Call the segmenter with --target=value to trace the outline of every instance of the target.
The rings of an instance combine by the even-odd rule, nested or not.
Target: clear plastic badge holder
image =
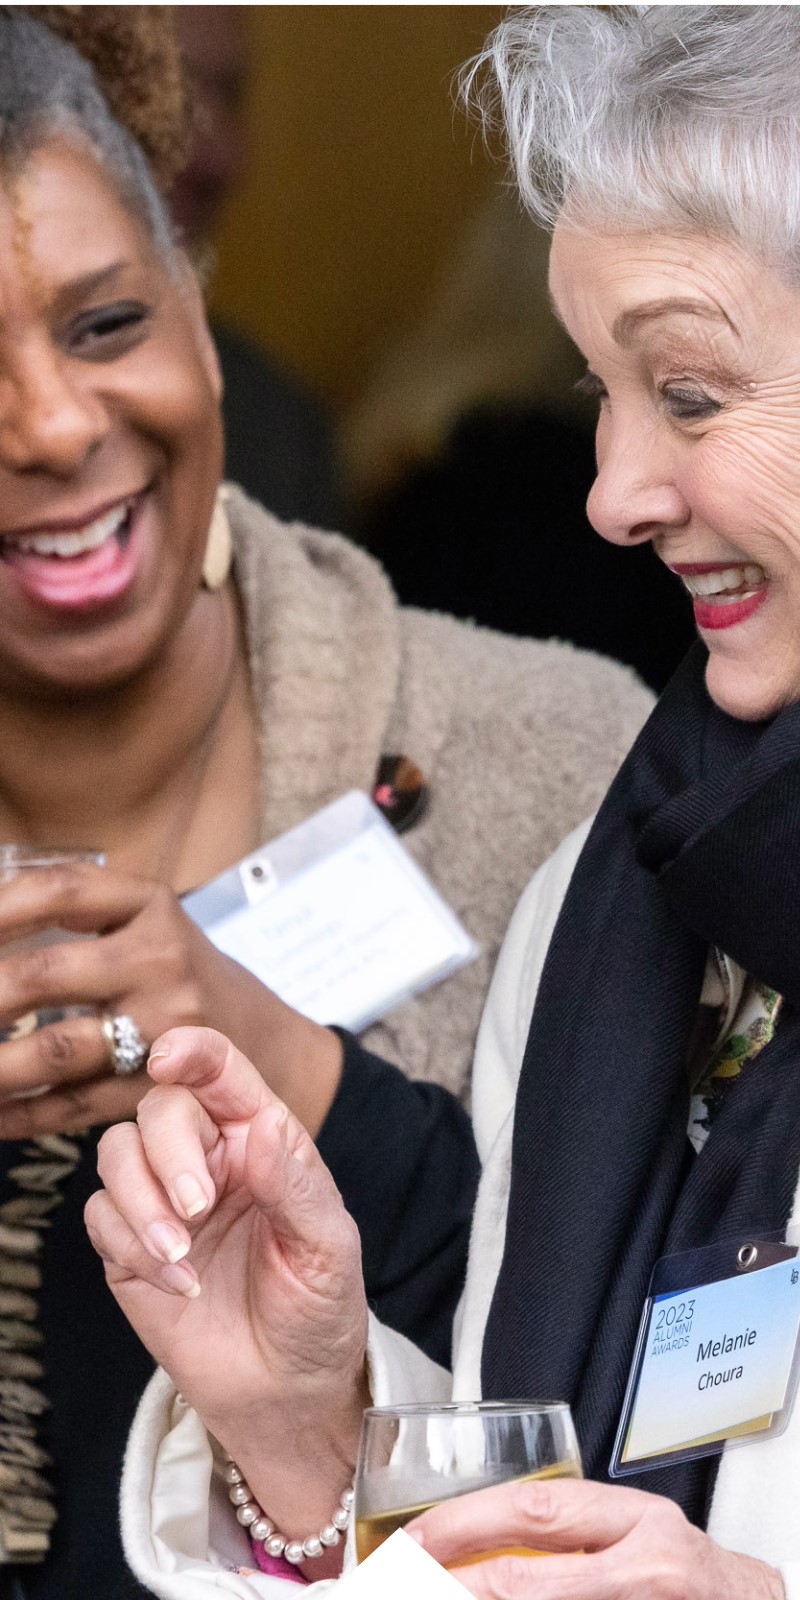
[[[609,1471],[613,1478],[696,1459],[777,1436],[788,1426],[800,1377],[800,1228],[793,1226],[784,1234],[753,1235],[662,1258],[654,1269],[639,1328],[635,1350]]]
[[[351,791],[300,825],[249,856],[203,888],[182,898],[184,907],[217,947],[247,968],[290,1005],[316,1021],[358,1031],[433,983],[440,981],[477,956],[478,947],[365,792]]]

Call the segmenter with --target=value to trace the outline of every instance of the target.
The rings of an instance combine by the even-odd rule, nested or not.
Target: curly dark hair
[[[176,35],[171,5],[91,5],[67,4],[20,7],[70,43],[92,68],[113,115],[128,130],[143,151],[160,188],[167,190],[185,161],[188,132],[187,95],[179,46]]]

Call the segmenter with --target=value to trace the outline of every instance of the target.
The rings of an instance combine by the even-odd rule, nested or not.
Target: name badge
[[[477,956],[478,947],[368,796],[353,790],[200,889],[183,898],[183,907],[219,949],[248,969],[284,1001],[313,1020],[358,1031]]]
[[[729,1443],[749,1443],[779,1434],[788,1424],[797,1384],[800,1355],[800,1263],[797,1244],[760,1237],[730,1242],[664,1258],[656,1265],[645,1305],[610,1468],[613,1477],[718,1453]]]

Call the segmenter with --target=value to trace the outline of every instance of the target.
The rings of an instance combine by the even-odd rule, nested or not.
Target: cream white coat
[[[473,1092],[475,1128],[483,1170],[473,1226],[467,1282],[458,1318],[453,1379],[398,1335],[372,1321],[369,1353],[373,1399],[376,1404],[435,1398],[474,1398],[480,1395],[480,1356],[484,1329],[504,1243],[514,1098],[534,999],[548,945],[568,882],[588,830],[588,823],[571,834],[530,883],[513,918],[494,975],[478,1037]],[[212,1447],[198,1417],[183,1403],[166,1375],[158,1372],[145,1393],[131,1435],[122,1484],[122,1527],[128,1559],[142,1581],[162,1600],[205,1600],[211,1593],[284,1600],[304,1592],[314,1597],[336,1591],[336,1583],[317,1583],[306,1589],[260,1573],[248,1577],[225,1568],[248,1563],[248,1541],[235,1521],[213,1468]],[[789,1600],[800,1600],[800,1407],[796,1406],[788,1428],[779,1439],[726,1452],[719,1469],[708,1530],[726,1548],[762,1559],[781,1570]],[[800,1223],[800,1191],[795,1197],[793,1220]]]

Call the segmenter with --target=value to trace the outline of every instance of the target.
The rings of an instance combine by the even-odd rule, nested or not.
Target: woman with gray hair
[[[146,1395],[131,1443],[123,1512],[131,1560],[157,1595],[192,1598],[208,1580],[243,1596],[248,1582],[217,1570],[236,1561],[236,1523],[224,1520],[204,1424],[232,1457],[253,1518],[296,1540],[326,1522],[352,1471],[363,1403],[544,1394],[571,1402],[588,1481],[518,1482],[446,1502],[408,1527],[480,1600],[797,1600],[800,1595],[800,1415],[790,1377],[800,1323],[798,1253],[800,1147],[800,293],[800,12],[791,7],[582,7],[538,8],[509,16],[468,78],[491,115],[499,101],[524,202],[552,227],[551,288],[558,311],[587,362],[586,386],[598,399],[597,476],[588,511],[601,536],[628,547],[647,541],[691,595],[700,639],[659,703],[592,824],[574,834],[532,881],[512,925],[483,1020],[473,1081],[476,1130],[484,1165],[452,1381],[367,1318],[355,1240],[320,1160],[245,1062],[217,1036],[177,1031],[158,1043],[149,1068],[158,1086],[140,1107],[139,1126],[111,1129],[100,1151],[106,1190],[91,1201],[87,1220],[115,1295],[165,1369]],[[184,1281],[170,1290],[148,1244],[148,1228],[167,1220],[181,1233]],[[174,1535],[174,1464],[180,1448],[184,1507],[216,1503],[214,1534]],[[189,1220],[175,1188],[187,1170],[203,1189],[203,1211]],[[259,1593],[279,1595],[279,1573],[254,1580]]]

